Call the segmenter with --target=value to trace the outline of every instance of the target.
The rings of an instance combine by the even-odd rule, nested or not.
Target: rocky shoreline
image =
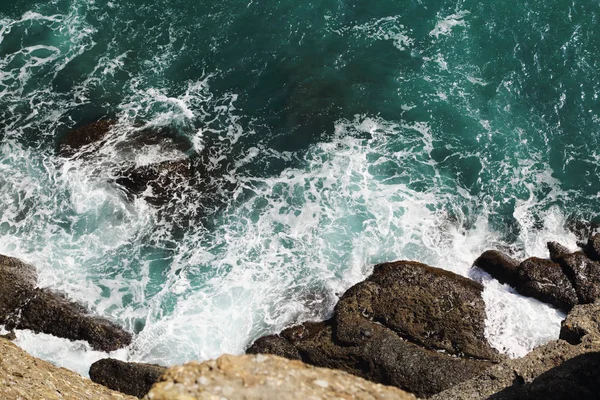
[[[445,270],[413,261],[398,261],[376,265],[371,276],[347,290],[340,298],[330,319],[303,323],[260,338],[249,346],[245,356],[224,356],[216,360],[167,368],[161,366],[104,359],[92,364],[90,376],[99,386],[74,373],[33,358],[9,342],[14,332],[0,339],[0,398],[143,398],[152,399],[227,398],[232,399],[321,398],[408,399],[417,397],[436,399],[560,399],[565,398],[594,399],[600,391],[596,378],[600,370],[600,234],[594,234],[575,253],[555,241],[548,243],[549,259],[531,258],[519,261],[497,250],[487,250],[472,265],[502,283],[510,285],[521,295],[535,298],[567,313],[558,338],[517,359],[509,359],[491,346],[485,335],[486,312],[481,283]],[[95,349],[107,352],[129,346],[133,335],[112,321],[92,315],[86,309],[63,294],[37,287],[36,267],[15,258],[0,255],[0,324],[10,331],[28,329],[72,340],[85,340]],[[129,153],[154,145],[177,156],[173,160],[142,166],[125,165],[114,182],[128,197],[143,196],[149,203],[159,206],[187,198],[177,190],[205,191],[203,171],[195,168],[196,160],[204,155],[190,155],[190,144],[182,142],[172,133],[141,129],[128,140],[120,144],[122,152]],[[115,133],[115,121],[100,121],[70,132],[58,147],[59,154],[68,158],[90,159],[98,156],[97,152]],[[179,186],[181,180],[192,184]]]
[[[373,382],[372,389],[381,394],[363,398],[397,398],[412,393],[421,398],[442,399],[509,399],[536,398],[559,399],[574,396],[581,399],[594,398],[599,388],[595,378],[600,371],[600,255],[596,250],[600,234],[590,238],[581,251],[573,252],[556,243],[548,243],[550,259],[531,258],[520,262],[498,251],[486,251],[473,264],[500,281],[512,285],[520,294],[537,298],[569,313],[563,322],[559,338],[535,349],[524,357],[512,360],[498,353],[488,342],[484,333],[486,315],[480,283],[444,270],[411,261],[400,261],[376,265],[371,276],[350,288],[338,301],[332,318],[326,321],[308,322],[287,328],[280,333],[259,338],[247,350],[248,356],[230,356],[226,359],[171,368],[106,359],[95,362],[90,370],[91,380],[123,394],[152,399],[201,397],[223,389],[223,382],[229,379],[234,390],[224,398],[242,398],[240,393],[254,393],[246,398],[275,398],[267,376],[276,376],[289,387],[303,388],[304,371],[311,376],[335,375],[351,387],[358,378]],[[36,289],[35,267],[13,258],[0,256],[0,272],[5,278],[0,284],[0,321],[13,329],[31,329],[71,339],[86,340],[96,348],[112,350],[129,344],[132,336],[110,321],[93,316],[64,296],[45,289]],[[0,378],[0,394],[13,393],[20,384],[17,380],[9,386],[5,371]],[[248,375],[239,387],[238,378],[241,370]],[[8,341],[1,339],[5,353]],[[281,357],[263,358],[265,353]],[[258,368],[258,360],[269,360]],[[29,373],[17,372],[26,380]]]

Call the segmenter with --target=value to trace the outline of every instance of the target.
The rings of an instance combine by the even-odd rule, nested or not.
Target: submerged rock
[[[239,400],[320,399],[399,400],[415,399],[414,396],[396,388],[369,382],[341,371],[313,367],[298,361],[292,361],[275,356],[257,355],[232,356],[225,355],[217,359],[201,363],[195,362],[170,368],[154,386],[145,398],[149,400],[193,399],[220,399]]]
[[[154,383],[158,381],[161,376],[168,368],[153,364],[125,362],[119,360],[107,358],[97,361],[91,365],[89,372],[90,378],[92,381],[105,386],[111,389],[140,398],[144,397],[148,392]]]
[[[522,262],[519,267],[518,278],[515,287],[518,292],[526,296],[532,297],[552,305],[562,310],[569,311],[574,305],[578,304],[578,298],[574,288],[562,269],[560,265],[552,261],[533,257]]]
[[[95,350],[112,351],[123,347],[131,343],[132,335],[107,319],[90,315],[84,307],[62,295],[49,290],[36,288],[37,278],[34,267],[12,257],[0,256],[0,274],[2,278],[0,282],[0,324],[6,324],[7,329],[29,329],[35,332],[41,332],[72,340],[87,340]]]
[[[280,335],[267,336],[258,340],[248,349],[247,353],[271,352],[283,356],[295,355],[294,348],[304,362],[318,366],[340,369],[376,382],[393,385],[422,397],[427,397],[477,375],[492,365],[491,361],[459,358],[448,354],[463,355],[484,359],[500,359],[498,353],[490,347],[484,336],[485,308],[481,295],[482,287],[477,283],[453,273],[413,262],[402,261],[377,265],[372,276],[351,288],[342,296],[335,309],[334,318],[324,322],[308,322],[282,331]]]
[[[66,369],[57,367],[48,362],[32,357],[12,343],[0,338],[0,399],[12,400],[12,399],[35,400],[41,399],[48,400],[115,400],[124,399],[134,400],[135,398],[109,389]]]
[[[67,133],[62,139],[59,145],[59,154],[64,157],[69,157],[73,156],[83,148],[90,145],[96,145],[96,148],[100,146],[112,128],[117,122],[113,120],[101,120],[83,126]]]
[[[506,283],[512,286],[515,286],[517,282],[518,276],[519,261],[514,259],[502,252],[495,250],[487,250],[480,257],[475,260],[474,265],[480,268],[502,283]]]

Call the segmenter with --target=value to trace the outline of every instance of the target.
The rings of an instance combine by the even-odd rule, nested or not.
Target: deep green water
[[[545,254],[545,241],[554,238],[574,247],[576,238],[568,229],[577,221],[594,221],[600,205],[600,99],[600,2],[524,1],[515,3],[467,1],[181,1],[59,1],[8,1],[0,4],[0,251],[36,263],[42,284],[62,290],[137,333],[136,341],[122,357],[166,364],[242,351],[251,340],[295,321],[328,315],[339,293],[364,277],[374,263],[400,258],[418,259],[468,276],[470,264],[480,252],[492,246],[510,250],[520,257]],[[121,163],[141,160],[121,160],[108,149],[101,163],[58,158],[55,147],[69,130],[101,118],[117,119],[123,136],[140,124],[172,128],[195,144],[195,151],[210,154],[212,177],[221,189],[216,206],[209,192],[185,204],[172,201],[168,212],[182,219],[203,214],[183,230],[142,199],[129,203],[110,182]],[[560,317],[554,310],[512,294],[508,288],[491,282],[486,289],[490,341],[514,355],[557,335]],[[57,350],[44,339],[22,336],[22,345],[56,362],[70,365],[97,355],[81,356],[82,348]]]

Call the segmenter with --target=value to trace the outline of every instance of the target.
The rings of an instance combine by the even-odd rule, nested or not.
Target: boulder
[[[427,397],[477,375],[492,365],[489,359],[498,360],[500,356],[487,342],[484,335],[485,306],[481,297],[482,285],[453,273],[413,262],[401,261],[377,265],[372,276],[348,290],[339,300],[332,319],[322,322],[309,322],[286,329],[281,334],[264,337],[258,340],[248,349],[248,353],[268,352],[287,357],[299,355],[302,361],[316,366],[340,369],[376,382],[393,385],[422,397]],[[469,355],[469,359],[460,358],[455,355]]]
[[[92,381],[114,390],[140,398],[144,397],[149,391],[153,384],[158,381],[161,376],[168,368],[153,364],[126,362],[114,359],[108,358],[99,360],[92,364],[89,371],[90,378]]]
[[[506,283],[512,286],[515,286],[517,281],[518,268],[520,263],[504,253],[496,250],[487,250],[480,257],[475,260],[474,265],[480,268],[502,283]]]
[[[553,262],[558,263],[561,258],[565,255],[570,254],[571,252],[568,248],[560,244],[561,243],[551,241],[547,243],[548,251],[549,249],[550,258]]]
[[[574,305],[578,304],[578,298],[574,288],[570,281],[563,271],[560,265],[552,261],[533,257],[522,262],[519,267],[517,281],[515,287],[520,294],[534,298],[552,305],[562,310],[569,311]]]
[[[380,400],[412,400],[414,396],[396,388],[373,383],[340,371],[313,367],[298,361],[293,361],[275,356],[257,355],[229,356],[225,355],[217,359],[201,363],[195,362],[170,368],[154,386],[144,399],[151,400],[192,399],[222,399],[237,400],[322,399],[326,400],[341,399]]]
[[[562,321],[560,333],[560,338],[572,344],[577,344],[581,343],[584,337],[590,335],[597,338],[600,338],[600,303],[592,303],[594,304],[576,305],[569,313],[566,319]]]
[[[106,319],[90,315],[84,307],[70,300],[65,296],[47,289],[36,288],[37,280],[37,275],[34,267],[15,258],[0,255],[0,274],[2,278],[0,282],[0,324],[5,324],[8,329],[29,329],[35,332],[41,332],[73,340],[87,340],[94,349],[104,351],[112,351],[130,344],[132,337],[130,333]]]
[[[376,265],[373,274],[367,279],[348,290],[339,301],[335,309],[336,337],[341,343],[357,344],[370,337],[366,334],[373,322],[381,323],[406,340],[432,350],[442,350],[446,353],[482,359],[495,359],[498,355],[497,351],[490,346],[484,334],[486,313],[485,304],[481,296],[483,288],[481,284],[450,272],[415,262],[402,261]]]
[[[586,253],[592,260],[596,261],[600,261],[600,234],[595,234],[590,236],[586,245],[584,249]]]
[[[109,389],[66,369],[57,367],[48,362],[32,357],[9,341],[0,338],[0,399],[47,400],[132,400],[136,398]]]
[[[589,259],[583,252],[577,252],[561,256],[559,261],[562,268],[572,283],[577,294],[580,304],[592,303],[600,298],[600,263]]]

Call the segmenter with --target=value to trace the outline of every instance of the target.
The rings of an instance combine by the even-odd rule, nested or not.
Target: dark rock
[[[37,274],[34,266],[25,263],[15,258],[0,255],[0,324],[9,324],[14,317],[17,311],[30,297],[37,283]]]
[[[34,267],[17,259],[0,255],[0,320],[0,324],[5,324],[8,329],[30,329],[36,332],[41,332],[73,340],[87,340],[95,350],[112,351],[130,344],[132,335],[106,319],[90,315],[84,307],[68,299],[64,296],[45,289],[35,288],[37,281],[37,275]]]
[[[481,296],[483,288],[479,283],[447,271],[414,262],[402,261],[377,265],[369,278],[348,290],[342,297],[335,308],[336,336],[340,342],[357,344],[371,337],[364,332],[369,332],[373,321],[380,323],[391,329],[401,337],[432,350],[443,350],[449,353],[483,359],[494,359],[499,355],[488,343],[484,335],[486,314],[484,301]]]
[[[600,298],[600,263],[590,260],[584,253],[578,252],[562,256],[559,261],[562,268],[572,283],[579,299],[579,303],[584,304],[591,303]]]
[[[587,244],[585,247],[585,251],[588,256],[593,260],[596,261],[600,261],[600,234],[595,234],[591,236],[590,236],[588,240]]]
[[[502,252],[495,250],[488,250],[475,260],[474,265],[480,268],[502,283],[506,283],[512,286],[515,286],[518,272],[519,262]]]
[[[373,381],[398,387],[424,398],[480,374],[494,363],[486,360],[462,359],[445,353],[464,355],[481,358],[500,359],[498,353],[490,347],[484,337],[485,307],[481,297],[482,285],[446,271],[413,262],[400,261],[376,266],[372,276],[348,290],[337,304],[333,318],[323,322],[309,322],[286,329],[278,336],[270,336],[257,340],[249,352],[271,352],[278,355],[298,354],[304,362],[322,367],[340,369]],[[292,351],[288,343],[297,350]]]
[[[337,340],[334,331],[333,320],[323,323],[297,326],[283,331],[282,335],[292,339],[304,362],[318,366],[342,370],[375,382],[395,386],[421,397],[428,397],[453,385],[476,376],[492,365],[489,361],[458,358],[434,351],[424,349],[401,338],[390,329],[373,322],[369,325],[370,336],[366,336],[356,343],[342,343]]]
[[[600,392],[600,379],[598,379],[600,372],[600,351],[577,356],[542,374],[529,384],[519,385],[514,385],[488,398],[495,400],[536,400],[540,399],[551,400],[562,400],[567,399],[590,400],[598,399]]]
[[[550,304],[562,310],[569,311],[574,305],[578,304],[578,297],[570,281],[563,271],[560,265],[551,261],[537,258],[529,258],[520,264],[518,274],[518,281],[515,287],[519,293],[539,300]]]
[[[269,335],[257,339],[246,351],[247,354],[272,354],[294,360],[301,360],[301,358],[296,347],[284,338],[278,335]]]
[[[97,361],[91,365],[89,372],[90,378],[92,381],[105,386],[113,390],[141,398],[145,396],[150,390],[153,384],[158,381],[167,368],[159,365],[127,362],[108,358]]]
[[[71,131],[64,136],[59,146],[59,154],[65,157],[70,157],[74,155],[84,147],[92,144],[96,144],[99,146],[115,124],[115,121],[111,120],[101,120]]]
[[[12,341],[16,340],[16,335],[14,331],[11,331],[6,334],[2,335],[0,335],[0,338],[6,339],[7,340]]]
[[[565,320],[561,322],[560,338],[574,345],[580,344],[586,336],[590,335],[596,338],[600,338],[600,303],[592,303],[594,304],[577,305],[570,311]]]
[[[550,259],[556,263],[558,263],[560,259],[563,256],[571,253],[571,251],[566,247],[557,242],[548,242],[547,245],[550,255]]]

